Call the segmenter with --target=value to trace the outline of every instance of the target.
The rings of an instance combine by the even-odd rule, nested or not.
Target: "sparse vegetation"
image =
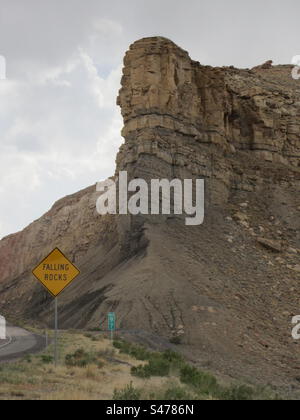
[[[77,350],[72,354],[67,354],[65,358],[65,362],[66,366],[71,367],[85,367],[91,365],[96,365],[100,368],[103,367],[103,361],[99,358],[103,355],[99,353],[97,354],[96,354],[92,352],[87,352],[83,349],[81,348]]]
[[[141,365],[136,367],[132,367],[131,371],[131,375],[143,378],[150,378],[151,376],[155,376],[164,377],[169,375],[170,371],[170,363],[166,360],[160,357],[154,357],[150,359],[150,360],[145,366]]]
[[[167,376],[172,372],[177,372],[184,363],[184,361],[180,355],[168,350],[162,353],[154,353],[149,356],[149,360],[148,364],[144,366],[144,370],[149,373],[149,377],[154,376],[163,376],[161,377]]]
[[[143,361],[149,360],[151,356],[151,352],[150,352],[146,349],[144,347],[129,343],[125,341],[117,340],[119,341],[114,341],[113,345],[116,348],[122,353],[126,354],[138,360]]]
[[[174,386],[172,387],[167,389],[165,393],[164,394],[164,400],[176,401],[185,400],[190,400],[194,399],[192,395],[193,394],[188,393],[183,387],[178,386]]]
[[[61,400],[65,399],[80,400],[97,400],[101,399],[128,400],[150,399],[157,400],[191,400],[214,399],[235,400],[280,399],[274,393],[267,388],[250,387],[244,384],[222,386],[214,376],[189,365],[179,353],[169,350],[162,352],[153,352],[141,346],[117,340],[112,348],[111,341],[102,337],[94,342],[93,336],[87,336],[83,333],[73,331],[59,334],[59,365],[56,369],[53,365],[53,345],[50,346],[44,354],[28,356],[18,362],[0,365],[0,399],[40,399]]]
[[[72,354],[67,354],[65,358],[65,362],[67,366],[72,367],[76,366],[79,367],[86,367],[86,366],[95,362],[95,360],[94,356],[85,352],[84,349],[78,349]]]
[[[173,352],[169,350],[161,353],[157,352],[150,352],[143,347],[133,344],[122,341],[114,341],[114,346],[119,349],[121,353],[127,354],[141,361],[147,361],[148,363],[144,365],[136,366],[132,367],[131,372],[132,375],[137,377],[144,378],[149,378],[152,376],[157,376],[164,377],[170,374],[171,370],[178,369],[182,366],[184,362],[182,356],[177,353]]]
[[[28,363],[31,363],[32,361],[31,355],[27,355],[25,356],[24,356],[23,360]]]
[[[234,385],[236,386],[232,386],[227,389],[223,391],[223,399],[227,400],[242,401],[247,401],[255,399],[255,390],[249,386],[243,385],[237,386],[239,385]]]
[[[114,346],[122,352],[147,363],[140,365],[131,368],[131,374],[135,377],[143,379],[149,379],[152,377],[167,377],[173,375],[179,378],[181,384],[187,386],[188,389],[175,385],[167,389],[158,397],[155,393],[152,395],[153,399],[179,400],[198,399],[238,400],[275,399],[279,397],[275,395],[268,389],[251,387],[243,384],[227,386],[220,384],[215,376],[210,373],[202,371],[188,364],[179,353],[168,350],[164,352],[151,352],[142,347],[123,341],[115,341]]]
[[[180,379],[182,383],[193,386],[200,394],[210,395],[214,397],[220,395],[220,385],[218,385],[217,379],[212,375],[208,373],[201,371],[193,367],[186,364],[181,368],[180,375]]]
[[[41,355],[41,361],[46,364],[50,364],[53,363],[54,359],[54,357],[50,355]]]
[[[141,390],[134,388],[132,382],[124,388],[120,390],[114,390],[113,399],[114,400],[120,400],[118,401],[124,400],[128,400],[133,401],[140,400],[141,394]]]
[[[115,389],[125,386],[132,379],[129,365],[110,362],[110,358],[115,355],[116,351],[111,345],[110,341],[103,338],[94,342],[92,337],[85,337],[85,333],[73,331],[64,333],[60,332],[59,339],[59,363],[56,369],[53,364],[53,345],[52,343],[44,354],[27,356],[20,361],[0,365],[0,400],[7,399],[40,399],[61,400],[65,399],[78,400],[88,400],[111,399]],[[118,359],[122,362],[123,358],[119,354]],[[133,361],[126,356],[126,360]]]

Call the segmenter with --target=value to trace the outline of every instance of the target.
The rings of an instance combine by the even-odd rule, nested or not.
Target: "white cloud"
[[[120,112],[115,103],[120,84],[121,72],[121,63],[101,77],[95,58],[97,53],[88,39],[87,46],[78,46],[59,66],[35,68],[33,72],[24,79],[8,80],[0,84],[0,177],[1,181],[0,192],[0,219],[2,236],[21,228],[46,211],[54,202],[62,196],[76,191],[114,174],[115,156],[122,141],[120,133],[122,122]],[[95,40],[100,30],[100,22],[104,27],[104,31],[120,29],[119,25],[114,25],[110,22],[100,21],[96,29]]]

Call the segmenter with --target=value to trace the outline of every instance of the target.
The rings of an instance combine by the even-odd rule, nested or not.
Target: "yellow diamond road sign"
[[[33,270],[33,274],[44,286],[55,298],[81,273],[64,255],[58,248],[56,248]]]

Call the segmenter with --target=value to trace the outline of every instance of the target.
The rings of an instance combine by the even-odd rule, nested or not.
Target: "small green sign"
[[[108,316],[108,330],[111,331],[115,331],[116,327],[116,317],[115,313],[109,313]]]

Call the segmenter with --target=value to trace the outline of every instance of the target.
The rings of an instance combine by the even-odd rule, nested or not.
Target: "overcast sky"
[[[300,0],[225,0],[126,0],[0,0],[0,54],[7,59],[7,80],[0,80],[0,237],[21,229],[48,210],[57,199],[106,178],[114,173],[115,156],[123,140],[120,135],[122,123],[119,109],[115,104],[120,82],[123,55],[133,41],[146,36],[162,35],[171,39],[189,52],[192,58],[204,64],[217,65],[234,65],[238,67],[252,67],[272,58],[276,63],[290,63],[293,55],[300,54],[299,24]]]

